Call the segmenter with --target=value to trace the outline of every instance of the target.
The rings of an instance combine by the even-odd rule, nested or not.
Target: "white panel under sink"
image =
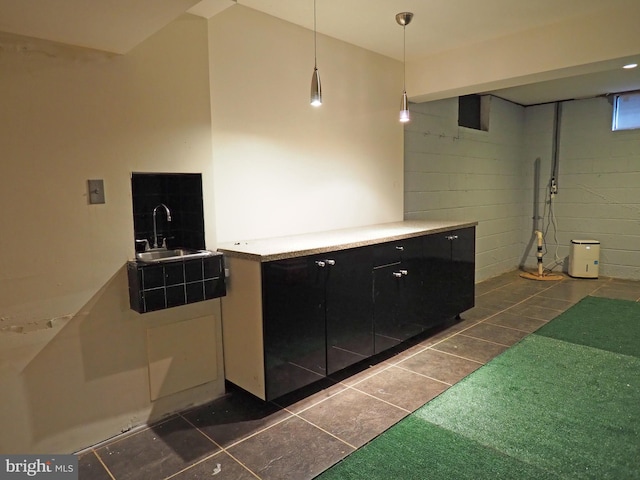
[[[175,393],[212,381],[217,378],[217,369],[215,326],[215,320],[213,315],[147,329],[150,394],[151,401]]]

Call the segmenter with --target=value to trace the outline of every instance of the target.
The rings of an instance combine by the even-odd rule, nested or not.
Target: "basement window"
[[[458,100],[458,125],[464,127],[484,131],[489,131],[489,114],[490,96],[486,95],[474,95],[459,96]]]
[[[640,92],[630,92],[632,93],[618,94],[614,96],[613,105],[613,114],[612,131],[636,129],[640,129]]]

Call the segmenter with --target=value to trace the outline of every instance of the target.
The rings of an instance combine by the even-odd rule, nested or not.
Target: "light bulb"
[[[312,76],[311,90],[310,99],[310,104],[315,107],[322,106],[322,96],[320,79],[319,74],[316,66]]]
[[[399,121],[403,123],[410,121],[410,114],[408,106],[408,101],[406,91],[403,92],[402,100],[402,104],[400,112]]]

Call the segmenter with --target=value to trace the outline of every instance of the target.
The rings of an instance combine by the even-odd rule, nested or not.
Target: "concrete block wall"
[[[412,105],[412,122],[405,127],[405,219],[469,219],[478,221],[476,281],[480,281],[521,266],[534,270],[537,262],[534,229],[539,228],[545,233],[546,248],[543,263],[557,271],[567,271],[571,239],[594,239],[601,242],[600,276],[640,280],[640,130],[611,132],[612,107],[606,97],[562,102],[559,117],[557,194],[550,203],[549,184],[552,173],[553,158],[555,103],[524,108],[494,97],[491,101],[489,133],[457,127],[457,98]],[[551,222],[551,205],[555,221]]]
[[[522,252],[521,231],[524,199],[521,194],[523,170],[522,156],[524,140],[524,108],[494,97],[490,101],[490,127],[488,132],[458,127],[458,98],[411,105],[412,120],[405,128],[405,219],[445,219],[478,220],[476,250],[476,282],[516,268]]]
[[[557,245],[558,258],[563,261],[562,270],[567,271],[567,259],[572,239],[592,239],[600,241],[600,275],[619,278],[640,279],[640,130],[611,132],[612,106],[607,98],[595,98],[582,100],[562,102],[560,111],[558,192],[553,202],[557,228],[557,233],[552,236],[553,226],[549,229],[546,239],[551,261]],[[529,140],[526,147],[529,160],[537,154],[531,141],[535,138],[542,140],[538,147],[544,150],[545,138],[552,139],[553,105],[526,109],[526,135]],[[550,163],[545,159],[542,163],[542,176],[549,175]]]
[[[522,158],[523,168],[522,189],[521,193],[524,200],[524,211],[522,219],[522,238],[523,250],[520,265],[535,271],[537,267],[537,240],[534,234],[534,230],[540,230],[544,233],[546,242],[543,259],[543,266],[553,267],[550,263],[554,262],[556,253],[555,242],[551,245],[548,240],[553,240],[554,232],[549,215],[549,187],[553,166],[554,123],[555,109],[555,104],[546,104],[537,106],[527,107],[525,111],[525,133],[523,154]]]

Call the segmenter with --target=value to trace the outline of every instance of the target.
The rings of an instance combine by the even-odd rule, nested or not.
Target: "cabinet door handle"
[[[404,247],[402,246],[396,246],[395,249],[400,251],[404,251]]]
[[[336,261],[332,259],[327,259],[326,262],[327,265],[332,266],[336,264]]]
[[[458,239],[458,236],[456,235],[450,235],[445,237],[449,240],[453,240]]]
[[[400,277],[408,275],[408,270],[400,270],[397,272],[393,272],[393,276],[397,278],[402,278]]]
[[[315,261],[315,263],[318,267],[323,268],[327,265],[326,264],[324,261]]]

